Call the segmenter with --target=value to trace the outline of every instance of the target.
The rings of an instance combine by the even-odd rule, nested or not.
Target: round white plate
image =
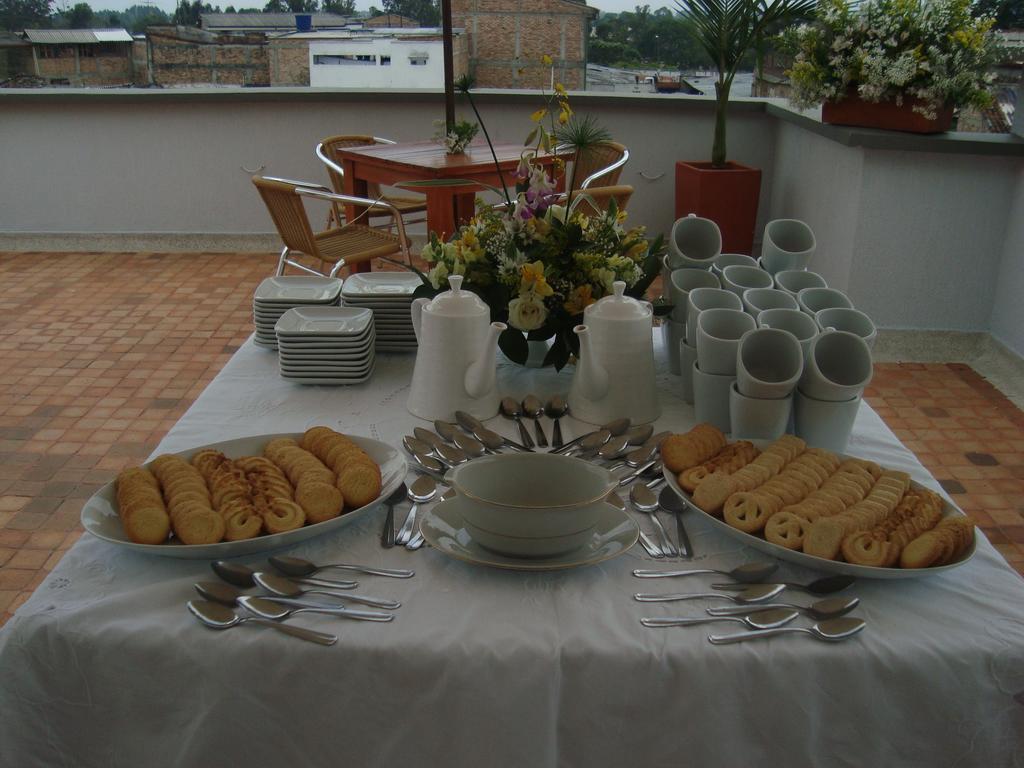
[[[666,468],[663,473],[668,483],[687,504],[723,533],[769,555],[821,572],[865,578],[884,579],[900,579],[921,577],[944,572],[963,565],[975,554],[976,541],[960,560],[946,565],[928,568],[906,569],[897,567],[889,568],[858,565],[845,562],[829,560],[780,546],[759,537],[734,528],[722,519],[704,511],[695,504],[688,493],[680,487],[675,476]],[[956,514],[963,516],[963,512],[943,499],[943,516]],[[911,481],[911,486],[919,489],[923,487],[915,481]],[[848,458],[843,454],[835,454],[841,459]],[[760,445],[766,441],[752,441]]]
[[[337,298],[343,289],[343,281],[338,278],[296,275],[268,277],[262,281],[255,291],[254,300],[260,302],[269,301],[284,302],[289,301],[322,303]]]
[[[623,511],[610,504],[603,505],[592,539],[577,550],[552,557],[538,558],[516,558],[491,551],[474,542],[465,525],[459,509],[460,499],[457,497],[439,502],[421,516],[420,530],[428,544],[447,556],[473,564],[510,570],[531,571],[561,570],[596,564],[620,555],[636,544],[639,536],[639,529],[635,521]]]
[[[375,508],[397,488],[407,475],[407,464],[400,452],[384,443],[365,437],[349,436],[358,445],[380,465],[382,476],[382,491],[376,500],[362,507],[330,520],[282,533],[266,535],[246,540],[200,545],[183,545],[172,540],[166,544],[150,545],[131,542],[125,535],[116,508],[115,482],[107,483],[87,501],[81,513],[81,521],[86,531],[99,538],[119,546],[154,555],[186,559],[213,559],[245,555],[290,545],[341,528]],[[261,455],[263,447],[272,439],[282,437],[301,438],[302,433],[288,433],[253,436],[210,444],[175,454],[187,460],[201,449],[213,448],[232,458],[250,455]]]

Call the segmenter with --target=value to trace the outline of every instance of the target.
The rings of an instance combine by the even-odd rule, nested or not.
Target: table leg
[[[428,190],[426,194],[427,200],[427,220],[428,232],[437,234],[440,239],[445,240],[449,239],[455,230],[455,215],[454,198],[449,191],[441,190]]]
[[[344,172],[344,192],[349,195],[366,198],[368,194],[368,185],[367,181],[358,177],[357,172],[357,164],[351,160],[343,160],[342,165]],[[364,213],[365,207],[346,203],[345,210],[346,221],[352,222]],[[355,264],[348,268],[351,273],[371,272],[371,263],[368,261]]]
[[[456,195],[454,200],[455,208],[455,220],[458,225],[462,225],[468,222],[475,214],[475,208],[476,194],[471,192]]]

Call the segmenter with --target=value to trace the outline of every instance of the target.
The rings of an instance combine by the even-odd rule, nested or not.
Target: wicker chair
[[[599,144],[580,153],[574,160],[575,168],[567,171],[566,186],[575,173],[575,188],[582,189],[599,186],[613,186],[617,184],[624,165],[628,162],[630,154],[625,146],[616,142],[608,141]],[[561,146],[558,152],[563,153],[571,150]]]
[[[616,185],[614,186],[592,187],[574,192],[573,197],[574,211],[594,215],[607,211],[611,200],[615,200],[617,208],[620,212],[625,210],[634,191],[634,187],[627,185]],[[564,203],[566,195],[563,195],[560,202]]]
[[[337,151],[341,149],[379,144],[396,144],[392,140],[366,135],[339,135],[326,138],[318,144],[315,150],[316,157],[326,166],[332,187],[336,193],[344,194],[344,172]],[[424,196],[408,196],[382,195],[379,184],[368,183],[367,197],[381,200],[388,203],[401,214],[405,224],[415,223],[425,221],[425,217],[413,219],[407,217],[413,214],[425,212],[427,207],[426,200]],[[344,213],[341,206],[334,204],[328,217],[327,227],[344,222]],[[391,226],[395,227],[396,218],[389,213],[375,212],[374,216],[391,216]]]
[[[408,263],[412,263],[401,215],[395,207],[383,201],[360,198],[334,193],[328,188],[317,184],[270,177],[254,176],[252,180],[265,204],[284,244],[275,274],[283,275],[288,265],[307,273],[334,277],[343,268],[375,258],[402,254]],[[326,201],[332,205],[350,203],[393,216],[398,230],[398,234],[354,222],[348,222],[341,226],[317,233],[313,231],[305,208],[304,197]],[[291,258],[294,252],[319,262],[319,269]]]

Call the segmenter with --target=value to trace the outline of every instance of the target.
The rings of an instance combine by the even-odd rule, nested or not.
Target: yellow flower
[[[584,309],[595,301],[592,295],[592,286],[588,284],[584,284],[573,289],[564,305],[565,310],[571,315],[576,315],[582,313]]]
[[[541,62],[543,66],[548,66],[548,67],[552,66],[553,62],[552,57],[546,54],[541,57]]]
[[[568,123],[570,118],[570,113],[564,110],[560,112],[558,119],[559,124],[564,125]]]
[[[536,111],[532,114],[530,119],[534,122],[540,122],[548,114],[548,110],[545,108],[541,108]]]
[[[563,84],[561,83],[555,83],[555,92],[560,96],[566,96],[567,92]]]
[[[547,282],[544,275],[544,263],[539,260],[522,266],[521,275],[522,280],[520,290],[521,294],[531,292],[535,295],[541,297],[552,296],[553,290]]]

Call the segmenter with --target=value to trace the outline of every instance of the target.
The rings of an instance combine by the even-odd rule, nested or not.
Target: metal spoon
[[[614,460],[623,454],[629,446],[627,435],[621,435],[616,437],[612,437],[598,449],[598,457],[604,460]]]
[[[229,583],[244,588],[255,586],[255,571],[247,565],[221,560],[211,563],[211,568],[220,578]],[[341,581],[321,579],[295,578],[294,582],[337,589],[353,589],[358,586],[358,582],[352,581]]]
[[[564,444],[561,449],[556,449],[551,452],[561,453],[565,453],[574,448],[582,441],[595,434],[605,431],[609,432],[609,436],[617,436],[622,434],[628,430],[630,425],[630,420],[626,417],[609,422],[596,430],[586,433]]]
[[[429,443],[419,438],[406,435],[403,439],[403,446],[411,455],[419,454],[433,457],[449,468],[468,461],[468,456],[462,451],[447,444],[442,441],[438,444]],[[439,435],[433,436],[440,441]],[[423,432],[428,431],[417,428]]]
[[[683,523],[682,514],[687,508],[685,503],[671,487],[667,486],[660,493],[658,499],[660,507],[673,514],[675,519],[680,552],[682,557],[688,559],[693,557],[692,545]]]
[[[241,596],[238,601],[241,605],[254,614],[263,618],[281,621],[297,613],[318,613],[366,621],[383,622],[391,622],[394,618],[394,614],[380,612],[355,610],[341,606],[335,607],[320,606],[316,607],[305,606],[289,608],[281,605],[276,602],[259,597],[249,596]]]
[[[381,535],[381,545],[385,548],[392,548],[395,543],[394,516],[394,506],[406,497],[407,491],[407,486],[403,481],[388,498],[384,502],[387,508],[387,512],[385,521]]]
[[[472,432],[473,436],[477,439],[488,449],[492,451],[497,451],[504,447],[510,447],[521,452],[533,452],[532,449],[525,446],[484,427]]]
[[[471,414],[465,411],[455,411],[456,421],[462,428],[471,433],[475,433],[477,430],[485,428],[481,421]]]
[[[533,418],[535,431],[536,445],[542,447],[548,447],[548,441],[539,418],[544,415],[544,406],[540,399],[531,394],[526,396],[522,402],[523,413],[527,416]]]
[[[723,599],[742,604],[767,602],[781,593],[785,588],[781,585],[752,585],[743,592],[735,594],[709,593],[686,593],[664,594],[636,593],[634,597],[638,602],[669,602],[694,599]]]
[[[700,569],[667,571],[647,570],[634,570],[632,575],[642,578],[658,578],[682,576],[686,576],[695,574],[712,573],[722,574],[741,582],[749,584],[762,581],[779,567],[777,563],[748,563],[728,571],[723,571],[715,569]]]
[[[448,468],[434,457],[419,452],[411,454],[417,466],[412,468],[415,471],[432,476],[436,480],[443,481],[445,472]]]
[[[789,633],[801,633],[810,635],[816,639],[829,642],[835,642],[847,639],[863,630],[866,625],[862,619],[851,617],[843,617],[819,622],[809,628],[783,627],[773,629],[755,630],[744,633],[729,635],[709,635],[708,639],[713,644],[726,644],[740,642],[747,640]]]
[[[453,441],[457,447],[470,459],[479,457],[489,452],[480,441],[473,437],[462,432],[457,432]]]
[[[639,532],[639,541],[644,549],[647,551],[648,555],[654,558],[663,558],[664,554],[654,543],[642,529]],[[614,490],[608,494],[605,500],[608,503],[623,511],[627,508],[619,495]]]
[[[579,440],[579,442],[565,455],[572,455],[574,450],[578,456],[582,457],[595,454],[612,436],[609,430],[602,429],[595,432],[590,433]]]
[[[518,427],[522,444],[528,448],[536,447],[534,443],[521,419],[523,413],[518,402],[514,399],[510,397],[504,397],[500,403],[500,411],[502,415],[509,419],[514,420]]]
[[[692,626],[721,621],[728,621],[741,623],[752,629],[770,629],[786,625],[799,616],[799,611],[775,608],[768,610],[763,607],[759,607],[758,611],[749,615],[688,618],[642,618],[641,622],[644,626],[653,628],[666,627]],[[749,607],[745,610],[750,611]]]
[[[568,406],[566,401],[561,395],[556,395],[549,398],[545,406],[544,413],[553,421],[552,438],[551,444],[555,448],[561,448],[564,444],[560,423],[560,418],[568,412]]]
[[[630,445],[637,446],[643,446],[653,433],[653,425],[649,424],[645,425],[640,425],[632,427],[624,433],[627,438]]]
[[[325,595],[331,597],[336,597],[343,600],[379,608],[396,609],[401,605],[398,601],[346,593],[339,593],[328,590],[314,590],[302,589],[294,582],[275,574],[264,572],[256,572],[253,577],[257,585],[271,593],[282,597],[297,598],[307,594]]]
[[[455,442],[455,435],[464,434],[457,424],[439,419],[433,422],[434,428],[437,433],[448,442]]]
[[[418,426],[414,428],[413,433],[415,438],[429,444],[434,448],[445,445],[447,444],[440,435],[430,430]]]
[[[787,582],[778,582],[791,589],[814,595],[823,595],[832,594],[844,590],[855,582],[856,578],[846,575],[835,575],[821,578],[806,584]],[[712,584],[712,588],[729,590],[744,589],[744,584],[724,583],[720,584]]]
[[[419,529],[414,532],[409,541],[405,546],[407,550],[414,551],[422,547],[425,542],[425,537],[423,536],[422,529]],[[449,488],[441,497],[442,500],[447,500],[453,498],[457,495],[454,489]]]
[[[649,514],[658,533],[659,541],[659,547],[664,554],[669,557],[676,557],[679,553],[669,538],[656,513],[659,506],[657,498],[649,488],[642,484],[637,484],[630,489],[630,501],[636,509]]]
[[[201,622],[207,626],[217,629],[226,629],[246,623],[251,623],[271,627],[280,632],[309,641],[328,646],[337,642],[337,636],[280,623],[257,617],[240,617],[231,609],[217,603],[204,600],[188,601],[188,610]]]
[[[416,573],[412,570],[404,569],[377,568],[358,565],[344,564],[337,564],[317,565],[305,559],[288,556],[272,556],[267,560],[274,568],[289,576],[305,576],[312,575],[326,569],[338,569],[379,576],[405,579],[413,577]]]
[[[396,538],[396,543],[403,545],[408,543],[413,534],[419,504],[431,501],[437,495],[437,488],[434,479],[428,476],[422,476],[415,481],[407,494],[413,504]]]
[[[193,585],[198,594],[205,599],[230,607],[238,606],[240,598],[245,597],[244,593],[234,586],[220,582],[205,581],[198,582]],[[260,599],[295,607],[331,607],[318,603],[274,595],[258,595]]]
[[[817,601],[809,606],[803,606],[795,604],[781,602],[758,605],[756,610],[760,611],[775,608],[789,608],[797,610],[816,620],[836,618],[847,614],[859,605],[859,598],[853,597],[836,597]],[[709,614],[715,616],[732,616],[746,613],[752,609],[739,606],[730,607],[711,607],[706,609]]]

